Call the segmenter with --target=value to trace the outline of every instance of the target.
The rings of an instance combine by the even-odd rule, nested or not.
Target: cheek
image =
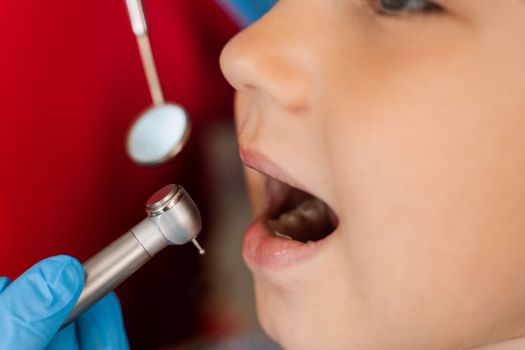
[[[387,337],[426,337],[434,333],[437,345],[448,331],[451,335],[458,329],[468,330],[457,336],[458,341],[470,341],[481,334],[513,332],[510,327],[525,315],[525,307],[522,296],[525,292],[524,276],[525,222],[523,212],[525,203],[525,143],[523,138],[525,105],[517,101],[507,101],[487,90],[476,90],[476,78],[472,77],[474,95],[469,100],[454,83],[447,89],[426,85],[425,94],[417,93],[418,82],[408,86],[391,86],[389,94],[359,92],[351,98],[351,105],[344,105],[348,98],[331,102],[346,113],[330,112],[330,152],[336,155],[333,159],[334,178],[340,190],[345,213],[344,224],[348,225],[350,234],[346,236],[356,280],[368,297],[371,314],[377,316],[377,324],[382,324]],[[383,103],[378,106],[364,96],[373,96]],[[407,104],[402,99],[411,94],[418,97]],[[478,101],[492,100],[490,106],[480,106]]]

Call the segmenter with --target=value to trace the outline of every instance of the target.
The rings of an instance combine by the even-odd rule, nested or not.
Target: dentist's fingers
[[[9,278],[5,277],[0,277],[0,294],[4,291],[11,282]]]
[[[127,339],[121,312],[120,304],[115,294],[111,292],[77,319],[77,333],[81,349],[114,350],[129,350],[129,345]]]
[[[46,349],[47,350],[80,350],[80,347],[76,330],[76,324],[73,322],[59,332],[51,341]],[[81,349],[84,350],[91,350],[89,349]]]
[[[80,263],[74,258],[67,256],[56,256],[44,260],[33,266],[20,277],[7,286],[0,296],[0,349],[44,349],[55,335],[71,311],[83,288],[84,272]]]

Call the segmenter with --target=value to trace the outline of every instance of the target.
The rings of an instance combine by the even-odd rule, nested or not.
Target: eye
[[[401,14],[415,12],[427,13],[432,12],[441,11],[442,7],[434,2],[429,0],[372,0],[373,5],[379,13],[386,14]]]

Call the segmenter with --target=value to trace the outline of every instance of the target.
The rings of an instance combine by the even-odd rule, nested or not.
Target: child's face
[[[255,210],[266,222],[261,203],[276,196],[260,178],[278,178],[325,201],[340,221],[335,232],[315,243],[303,243],[276,237],[257,222],[247,231],[243,254],[254,274],[260,319],[267,332],[288,349],[458,349],[525,335],[525,0],[440,0],[441,10],[434,10],[426,0],[281,0],[263,19],[234,38],[225,48],[220,62],[227,78],[238,91],[237,122],[241,154],[246,164],[269,177],[248,170]],[[289,215],[308,223],[295,231],[318,230],[312,222],[297,213]]]

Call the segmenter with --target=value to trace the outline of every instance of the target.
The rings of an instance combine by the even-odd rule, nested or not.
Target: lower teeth
[[[323,236],[326,231],[330,231],[330,226],[328,218],[328,210],[325,204],[320,200],[313,198],[305,199],[299,206],[292,210],[281,214],[278,219],[267,220],[267,224],[275,236],[284,239],[291,240],[295,238],[296,240],[311,241],[313,236],[316,237]]]
[[[277,231],[273,230],[272,229],[273,234],[277,237],[289,240],[294,240],[291,237],[285,234],[283,234]]]

